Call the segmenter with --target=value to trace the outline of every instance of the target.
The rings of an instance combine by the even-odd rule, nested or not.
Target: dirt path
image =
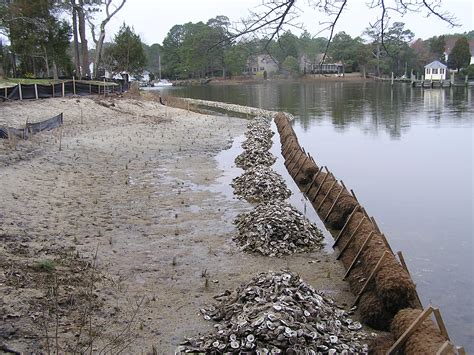
[[[87,98],[69,98],[2,104],[0,124],[19,125],[48,118],[64,111],[65,124],[59,152],[59,131],[43,133],[26,142],[0,142],[0,195],[2,199],[0,214],[0,293],[5,296],[0,300],[0,344],[17,351],[47,350],[47,339],[61,351],[91,347],[97,352],[150,352],[154,346],[158,353],[170,354],[183,338],[212,330],[212,324],[203,320],[198,308],[212,301],[212,296],[227,289],[233,289],[259,272],[290,267],[316,288],[325,290],[342,304],[351,298],[346,283],[341,282],[342,270],[330,255],[315,253],[276,259],[248,255],[239,251],[232,240],[235,230],[231,220],[240,212],[252,208],[247,202],[231,199],[211,188],[221,174],[214,157],[221,150],[229,147],[233,138],[244,133],[246,121],[242,119],[202,115],[164,107],[153,101],[126,99],[109,99],[101,103]]]

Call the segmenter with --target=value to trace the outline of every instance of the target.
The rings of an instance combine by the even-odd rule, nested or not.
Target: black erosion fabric
[[[26,127],[27,128],[19,129],[11,127],[0,127],[0,139],[7,139],[14,136],[25,139],[30,135],[43,131],[47,130],[51,130],[60,126],[63,124],[63,115],[62,113],[58,115],[44,121],[39,122],[35,123],[28,123]]]
[[[94,94],[103,94],[104,92],[109,93],[118,93],[123,91],[122,85],[118,86],[81,82],[67,81],[69,82],[57,83],[49,85],[36,84],[23,84],[0,89],[0,98],[4,100],[17,100],[43,98],[62,97],[64,91],[64,96],[70,96],[75,95],[84,96]]]

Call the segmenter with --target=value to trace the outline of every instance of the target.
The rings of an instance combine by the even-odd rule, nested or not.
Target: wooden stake
[[[308,186],[304,193],[306,194],[304,195],[307,195],[315,181],[316,181],[317,177],[320,173],[322,171],[323,167],[322,167],[316,172],[318,173],[315,173],[312,180]]]
[[[443,355],[448,353],[449,352],[453,352],[454,348],[453,344],[448,340],[446,340],[438,350],[436,353],[436,355]]]
[[[62,97],[65,97],[65,84],[63,80],[62,85]]]
[[[288,170],[288,166],[292,163],[293,158],[295,157],[299,150],[300,149],[294,149],[290,154],[288,158],[288,159],[285,160],[285,163],[284,163]]]
[[[354,208],[353,210],[346,221],[343,227],[338,234],[332,247],[335,248],[342,235],[346,228],[349,224],[353,216],[360,206],[358,203]]]
[[[329,210],[323,221],[324,222],[326,222],[329,216],[334,208],[344,189],[343,190],[342,186],[339,192]]]
[[[398,251],[397,254],[399,258],[400,262],[400,263],[409,276],[411,277],[411,275],[409,271],[406,263],[405,262],[403,255],[401,251]],[[423,306],[420,298],[417,292],[415,292],[416,297],[421,308],[423,308]],[[416,285],[415,286],[416,288]]]
[[[361,296],[367,287],[370,282],[378,271],[382,265],[382,262],[385,257],[388,253],[389,252],[385,251],[384,252],[377,263],[374,269],[364,284],[362,288],[359,292],[353,304],[353,306],[357,305],[359,301]]]
[[[442,335],[449,341],[450,341],[450,338],[443,320],[440,312],[439,308],[433,308],[433,312],[437,322],[439,328]]]
[[[35,93],[35,99],[38,100],[38,90],[36,82],[34,85]]]
[[[346,191],[347,191],[347,189],[345,185],[341,179],[341,182],[340,180],[341,184]]]
[[[390,245],[387,240],[385,235],[383,233],[381,234],[380,234],[383,241],[388,250],[390,250],[391,254],[394,255],[394,253]]]
[[[294,164],[290,169],[289,165],[287,168],[289,173],[291,174],[291,171],[296,167],[297,167],[300,160],[302,156],[305,156],[304,152],[301,150],[299,150],[300,153],[298,159],[297,158]]]
[[[337,180],[335,179],[328,190],[324,197],[318,206],[316,210],[319,210],[322,206],[329,195],[331,191],[337,182]]]
[[[352,195],[357,202],[359,202],[355,193],[352,189],[350,191]]]
[[[295,178],[298,175],[304,165],[308,159],[308,158],[305,154],[305,157],[302,163],[295,174]]]
[[[345,280],[349,275],[351,270],[352,270],[359,258],[362,253],[362,252],[371,239],[373,235],[373,230],[365,240],[362,245],[360,249],[354,258],[349,267],[346,271],[345,276],[344,274],[343,280]]]
[[[289,141],[291,142],[286,142],[284,146],[283,144],[282,155],[284,156],[293,148],[291,144],[292,141],[293,143],[293,140]]]
[[[349,245],[355,237],[356,234],[361,225],[366,218],[365,215],[360,221],[356,228],[353,232],[345,245],[344,245],[339,254],[336,258],[338,260],[340,259],[342,255],[348,247]]]
[[[23,98],[22,91],[21,83],[18,84],[19,88],[19,96],[20,102]]]
[[[370,217],[370,219],[372,222],[372,223],[376,229],[376,231],[380,234],[382,234],[380,229],[379,228],[377,223],[376,222],[374,217],[372,217],[374,216]]]
[[[23,136],[23,138],[26,139],[28,135],[28,117],[26,120]]]
[[[59,151],[63,150],[62,149],[62,139],[63,131],[63,127],[61,126],[59,134],[60,134],[59,141]]]
[[[411,276],[404,259],[403,255],[401,251],[398,251],[397,254],[399,258],[400,262],[402,266],[408,274],[410,276]]]
[[[319,193],[327,178],[330,174],[331,173],[326,173],[326,174],[322,182],[318,188],[316,192],[316,193],[311,200],[311,202],[314,202]]]

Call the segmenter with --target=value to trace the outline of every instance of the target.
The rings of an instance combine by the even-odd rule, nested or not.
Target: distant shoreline
[[[239,78],[235,79],[213,79],[207,84],[212,85],[230,85],[251,84],[266,83],[293,82],[297,83],[306,82],[327,81],[334,82],[345,82],[349,81],[354,82],[362,82],[373,81],[373,78],[362,78],[359,73],[346,74],[346,75],[342,77],[337,77],[333,75],[308,74],[302,77],[298,78],[271,78],[266,80],[262,79],[256,79],[252,78],[246,79]]]

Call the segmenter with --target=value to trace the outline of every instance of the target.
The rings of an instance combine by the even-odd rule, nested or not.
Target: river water
[[[294,127],[301,144],[315,159],[319,165],[325,165],[350,188],[354,190],[359,200],[374,217],[395,251],[402,251],[424,305],[431,304],[440,308],[452,340],[474,353],[474,250],[473,243],[474,235],[473,190],[474,88],[429,89],[413,88],[405,84],[397,84],[392,88],[388,83],[360,82],[267,83],[262,84],[173,88],[166,93],[173,95],[226,102],[289,112],[295,115]]]

